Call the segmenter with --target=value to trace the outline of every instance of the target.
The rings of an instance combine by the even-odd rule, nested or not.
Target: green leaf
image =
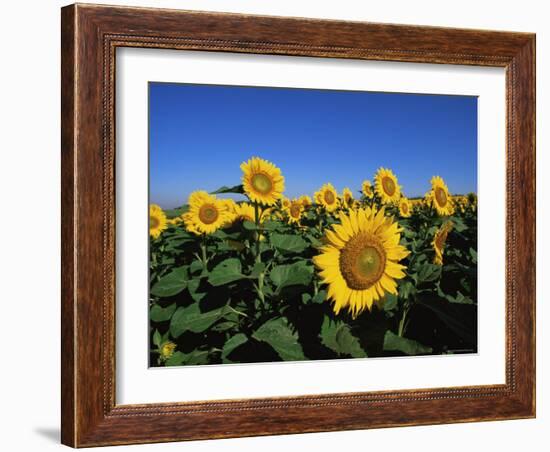
[[[302,348],[299,342],[297,333],[292,331],[285,318],[280,317],[275,319],[270,320],[260,326],[256,332],[252,336],[257,340],[265,342],[271,346],[279,355],[285,361],[289,361],[304,360],[305,358]]]
[[[203,270],[203,266],[204,267],[202,262],[198,260],[195,260],[190,264],[189,269],[190,273],[193,274]]]
[[[187,354],[178,351],[173,354],[165,363],[166,366],[193,365],[206,364],[208,363],[208,351],[195,350]]]
[[[257,227],[255,223],[247,220],[244,220],[242,223],[244,229],[251,231],[256,231],[257,229]]]
[[[230,321],[224,321],[218,323],[212,327],[212,331],[223,332],[227,331],[236,327],[236,322]]]
[[[477,255],[477,251],[472,248],[470,248],[469,251],[470,255],[472,258],[473,263],[477,263],[477,259],[478,259]]]
[[[169,320],[172,316],[176,309],[176,303],[174,303],[164,308],[156,304],[151,307],[149,314],[150,320],[157,322],[161,322]]]
[[[250,277],[255,278],[257,278],[265,269],[265,264],[261,262],[256,262],[251,272]]]
[[[399,297],[403,299],[408,299],[411,294],[414,293],[415,289],[413,285],[410,281],[405,281],[404,283],[399,286]]]
[[[299,253],[303,252],[308,245],[304,239],[298,235],[290,234],[285,234],[273,233],[271,236],[271,244],[281,252],[286,252]]]
[[[151,294],[160,297],[168,297],[173,296],[179,293],[187,286],[188,276],[188,266],[183,266],[173,270],[173,271],[162,277],[154,284],[151,290]]]
[[[246,278],[246,276],[242,274],[242,268],[240,260],[236,258],[232,258],[224,260],[220,263],[210,272],[208,281],[211,285],[216,286],[220,286],[241,279]]]
[[[326,297],[327,293],[325,290],[321,290],[312,298],[312,302],[315,303],[320,304],[326,301]]]
[[[383,307],[384,311],[387,311],[385,312],[391,311],[397,307],[397,296],[393,295],[394,294],[387,293],[385,297],[385,301]]]
[[[440,278],[441,274],[441,266],[433,264],[426,263],[421,265],[417,273],[417,279],[418,283],[427,282],[431,282],[435,281]]]
[[[229,354],[238,347],[248,341],[247,335],[240,333],[232,337],[228,340],[224,344],[221,357],[224,363],[228,363],[232,362],[228,357]]]
[[[270,278],[277,287],[276,291],[280,291],[284,287],[296,285],[308,285],[311,281],[313,273],[313,268],[307,265],[305,261],[300,261],[290,265],[280,265],[273,268],[270,273]]]
[[[426,300],[422,299],[419,303],[430,309],[452,330],[461,337],[470,343],[474,343],[476,336],[476,325],[475,318],[476,306],[462,303],[449,303],[443,300]]]
[[[234,193],[240,194],[244,194],[244,189],[242,183],[241,185],[237,185],[232,187],[224,186],[223,186],[216,190],[210,193],[213,194]]]
[[[170,324],[170,332],[172,336],[176,338],[186,331],[190,331],[196,333],[204,332],[206,330],[219,319],[222,318],[226,311],[226,306],[202,313],[198,303],[194,303],[189,306],[178,308],[172,317]]]
[[[198,302],[202,300],[206,295],[206,293],[204,292],[199,292],[198,290],[201,282],[201,278],[200,277],[189,280],[188,285],[188,290],[190,294],[194,301]]]
[[[384,351],[399,351],[407,355],[418,355],[430,353],[432,352],[432,348],[423,345],[413,340],[402,337],[396,335],[392,332],[388,330],[385,335],[383,347]]]
[[[326,315],[321,328],[321,340],[324,345],[340,355],[349,355],[355,358],[360,358],[367,357],[366,352],[361,347],[358,339],[352,335],[350,328],[343,322],[339,321],[331,321]]]
[[[162,337],[159,331],[157,330],[156,329],[153,335],[153,344],[157,346],[160,346],[162,339]]]

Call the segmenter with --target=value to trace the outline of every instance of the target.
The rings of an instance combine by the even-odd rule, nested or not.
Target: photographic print
[[[461,96],[286,88],[184,84],[149,82],[149,363],[151,367],[414,356],[477,353],[477,97]]]

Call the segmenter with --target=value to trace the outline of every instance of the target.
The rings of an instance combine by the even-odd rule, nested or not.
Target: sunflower
[[[213,195],[211,195],[204,191],[195,191],[190,196],[188,201],[189,207],[189,212],[183,216],[187,229],[193,232],[197,232],[207,234],[211,234],[231,221],[232,217],[227,200],[219,200]]]
[[[363,195],[367,198],[371,198],[373,195],[373,188],[371,183],[369,180],[365,180],[362,184],[362,191]]]
[[[240,203],[236,203],[234,207],[235,220],[255,222],[255,210],[254,206],[249,203],[243,202]],[[264,209],[263,212],[260,208],[258,211],[259,215],[259,222],[263,223],[266,218],[270,215],[272,209]]]
[[[303,212],[304,211],[304,207],[302,203],[299,199],[293,199],[291,202],[289,207],[287,211],[289,223],[299,223]]]
[[[437,176],[433,176],[431,180],[432,189],[428,195],[432,205],[436,210],[438,214],[444,216],[451,215],[454,210],[452,202],[447,186],[441,177]]]
[[[299,199],[303,206],[306,208],[310,207],[313,203],[311,197],[307,195],[301,195]]]
[[[446,221],[438,230],[435,234],[432,243],[435,253],[434,260],[434,264],[439,265],[443,265],[443,255],[444,249],[448,234],[450,233],[454,225],[451,221]]]
[[[352,191],[347,186],[345,189],[344,187],[342,194],[342,198],[344,205],[348,208],[352,207],[354,200]]]
[[[379,168],[375,176],[375,189],[384,204],[398,203],[401,194],[401,188],[398,184],[397,178],[390,169],[383,168]]]
[[[202,233],[197,227],[194,222],[192,214],[189,212],[187,212],[183,214],[182,213],[181,217],[187,231],[197,235],[201,235]]]
[[[167,224],[167,225],[171,226],[175,226],[182,221],[181,217],[174,217],[176,218],[168,219],[166,220]]]
[[[173,355],[176,348],[177,347],[175,343],[168,341],[169,342],[164,342],[159,348],[160,353],[161,357],[163,360],[167,360],[169,358]]]
[[[333,310],[337,315],[342,308],[347,308],[354,318],[365,309],[371,309],[374,302],[381,302],[386,293],[397,294],[397,285],[395,280],[403,278],[406,267],[397,262],[409,255],[405,247],[399,244],[401,228],[391,217],[386,217],[384,210],[366,207],[340,214],[340,224],[335,224],[326,233],[326,244],[321,249],[321,253],[312,259],[319,270],[323,283],[328,284],[328,297],[334,301]]]
[[[290,207],[291,202],[290,199],[284,196],[282,196],[280,200],[281,208],[283,211],[287,211]]]
[[[401,217],[402,217],[406,218],[411,216],[411,212],[412,208],[411,202],[405,197],[401,197],[400,201],[399,202],[399,210]]]
[[[284,178],[281,174],[280,169],[273,164],[267,161],[257,157],[252,157],[251,159],[241,164],[240,167],[243,172],[242,182],[244,190],[248,197],[254,202],[269,205],[273,205],[281,198],[285,187],[284,182]]]
[[[162,232],[166,229],[167,225],[167,221],[166,216],[161,207],[155,204],[150,205],[149,228],[150,236],[155,239],[159,237]]]
[[[316,203],[324,207],[327,211],[331,212],[335,210],[338,206],[338,198],[337,193],[333,185],[328,183],[323,185],[320,190],[316,192],[314,196]]]

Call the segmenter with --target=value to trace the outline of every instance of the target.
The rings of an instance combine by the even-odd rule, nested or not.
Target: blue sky
[[[240,163],[255,155],[271,161],[281,168],[286,184],[285,195],[291,197],[313,193],[324,183],[331,182],[339,192],[345,187],[358,191],[364,178],[372,180],[378,167],[390,167],[397,176],[405,194],[410,197],[423,195],[429,188],[429,180],[434,174],[443,177],[452,193],[477,192],[477,98],[468,96],[423,95],[348,91],[149,83],[150,202],[159,204],[164,208],[172,208],[185,204],[190,193],[195,190],[213,191],[223,185],[239,185],[241,176]]]

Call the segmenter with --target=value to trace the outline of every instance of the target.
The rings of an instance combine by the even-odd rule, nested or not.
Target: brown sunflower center
[[[149,225],[150,223],[150,229],[155,229],[159,227],[160,226],[160,222],[158,218],[155,216],[150,216]]]
[[[199,212],[199,218],[203,224],[212,224],[218,219],[219,215],[218,209],[214,205],[210,204],[205,204],[200,207]]]
[[[388,196],[393,196],[396,190],[396,186],[395,183],[392,178],[386,176],[382,178],[382,185],[384,190]]]
[[[330,190],[325,190],[324,195],[324,199],[327,204],[330,205],[334,203],[336,199],[334,193]]]
[[[339,264],[341,272],[349,288],[356,290],[363,290],[369,288],[380,279],[384,272],[386,261],[386,254],[383,246],[378,239],[368,234],[360,234],[351,238],[341,251]]]
[[[289,210],[290,214],[293,218],[299,218],[301,213],[301,208],[300,204],[296,203],[292,203]]]
[[[408,214],[409,210],[408,204],[406,203],[402,203],[402,209],[403,213]]]
[[[273,185],[272,181],[270,177],[262,173],[258,173],[253,175],[251,182],[253,188],[262,194],[268,194],[272,189]]]
[[[448,200],[446,192],[441,187],[437,187],[435,190],[435,197],[438,203],[441,207],[445,207],[447,203]]]

